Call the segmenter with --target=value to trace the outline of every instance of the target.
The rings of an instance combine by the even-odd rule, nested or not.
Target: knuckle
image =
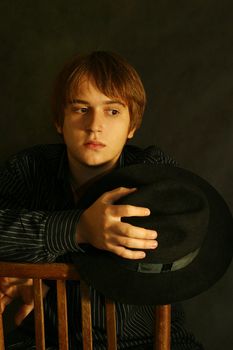
[[[108,216],[109,215],[111,210],[111,206],[109,205],[104,205],[103,208],[103,212],[104,216]]]
[[[151,249],[152,247],[152,243],[150,242],[144,241],[142,245],[142,248],[145,249]]]
[[[104,221],[103,224],[103,232],[102,236],[105,241],[106,238],[106,232],[108,229],[108,225],[106,221]]]
[[[127,254],[122,250],[118,253],[119,256],[123,258],[127,258]]]
[[[12,288],[8,285],[3,285],[1,288],[2,293],[7,294],[9,294],[11,292]]]
[[[125,190],[126,189],[122,186],[120,186],[115,188],[110,192],[117,192]]]
[[[105,242],[104,242],[101,248],[103,248],[105,250],[109,251],[113,251],[112,247],[109,243]]]
[[[107,246],[108,245],[109,237],[109,233],[106,231],[103,232],[103,238],[102,236],[103,240],[102,238],[103,244],[103,245]]]
[[[99,202],[103,201],[108,198],[109,194],[109,192],[106,192],[102,194],[96,201],[101,201]]]
[[[151,239],[151,233],[152,232],[148,231],[148,229],[143,228],[142,231],[143,237],[146,238]]]
[[[120,255],[122,258],[131,259],[133,258],[133,253],[135,253],[131,250],[127,249],[122,249],[120,253]]]
[[[128,204],[124,206],[124,212],[126,215],[130,215],[132,212],[132,206]]]
[[[111,250],[116,254],[121,257],[125,257],[125,249],[123,247],[119,247],[116,249]]]
[[[103,232],[103,238],[105,239],[109,237],[109,233],[108,232],[110,229],[110,225],[108,220],[104,219],[102,224]]]
[[[126,247],[130,247],[132,244],[132,239],[125,237],[124,236],[121,240],[121,242],[122,246]]]
[[[122,235],[120,236],[123,240],[125,237],[125,239],[131,236],[131,228],[129,224],[124,223],[120,222],[118,226],[119,232]]]

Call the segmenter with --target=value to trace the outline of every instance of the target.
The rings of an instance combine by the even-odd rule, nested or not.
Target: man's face
[[[57,126],[57,131],[63,135],[64,141],[67,146],[68,158],[72,165],[83,165],[89,167],[97,167],[101,166],[106,170],[111,168],[115,165],[128,138],[132,138],[135,130],[129,130],[130,122],[130,117],[128,107],[120,98],[110,98],[99,91],[90,79],[85,79],[80,83],[79,88],[75,97],[71,102],[67,104],[64,115],[64,121],[63,126]]]

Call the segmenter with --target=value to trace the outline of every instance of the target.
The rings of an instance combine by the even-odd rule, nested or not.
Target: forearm
[[[79,210],[72,210],[52,212],[38,211],[19,210],[5,209],[7,210],[0,209],[0,260],[9,261],[36,262],[43,261],[52,262],[59,256],[71,251],[77,251],[79,248],[76,238],[76,229],[80,214]]]

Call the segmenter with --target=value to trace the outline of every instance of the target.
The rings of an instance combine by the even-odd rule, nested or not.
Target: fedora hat
[[[91,205],[101,195],[105,192],[121,186],[128,187],[136,187],[137,191],[118,200],[115,204],[128,204],[138,206],[144,206],[150,208],[151,214],[147,217],[122,217],[122,221],[138,226],[156,230],[158,234],[158,248],[151,250],[145,250],[147,256],[143,259],[133,260],[120,257],[108,251],[98,249],[86,244],[82,246],[84,252],[72,253],[72,258],[82,278],[102,294],[116,301],[129,304],[168,304],[194,297],[212,286],[224,274],[232,259],[233,249],[233,221],[231,213],[227,205],[219,193],[205,180],[189,171],[177,167],[141,164],[136,164],[115,170],[104,176],[88,189],[78,205],[84,210]]]

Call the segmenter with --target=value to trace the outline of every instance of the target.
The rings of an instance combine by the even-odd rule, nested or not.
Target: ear
[[[128,139],[132,139],[136,130],[136,127],[135,127],[131,129],[130,128],[128,135]]]
[[[55,127],[58,133],[61,134],[62,134],[62,126],[60,124],[56,123],[55,122]]]

